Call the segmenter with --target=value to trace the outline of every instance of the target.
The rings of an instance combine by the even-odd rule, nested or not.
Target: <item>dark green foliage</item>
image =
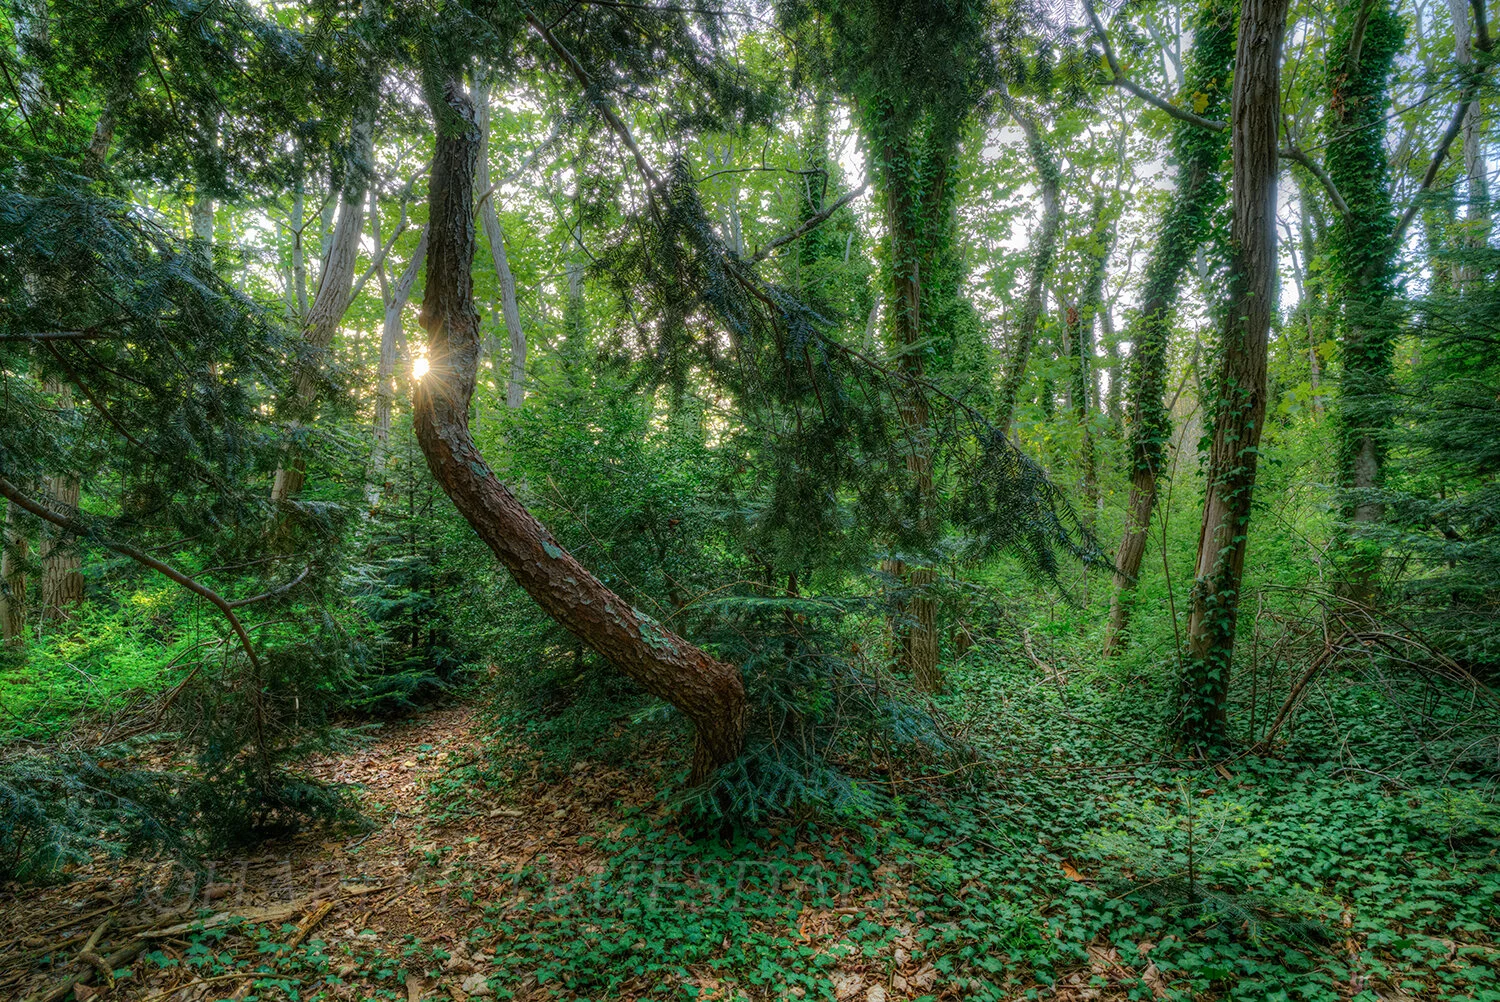
[[[1493,284],[1475,282],[1461,293],[1450,290],[1427,298],[1412,329],[1414,365],[1403,368],[1395,388],[1404,416],[1394,437],[1394,453],[1401,463],[1382,491],[1355,493],[1356,500],[1377,500],[1384,505],[1384,520],[1361,529],[1365,539],[1391,554],[1391,562],[1404,572],[1394,580],[1405,616],[1439,650],[1492,682],[1500,668],[1500,628],[1494,620],[1500,597],[1500,493],[1495,478],[1500,469],[1500,344],[1494,334],[1500,313],[1500,294]],[[1459,256],[1456,262],[1486,273],[1497,263],[1493,250]]]

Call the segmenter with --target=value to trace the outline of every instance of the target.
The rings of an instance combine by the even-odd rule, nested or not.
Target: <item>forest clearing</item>
[[[0,93],[0,998],[45,1002],[574,999],[1500,1002],[1500,255],[1493,232],[1496,66],[1487,0],[443,0],[3,0]]]

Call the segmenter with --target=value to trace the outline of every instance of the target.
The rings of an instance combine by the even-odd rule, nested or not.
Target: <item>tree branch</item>
[[[1290,145],[1278,151],[1278,157],[1296,163],[1307,169],[1323,186],[1336,210],[1342,215],[1347,215],[1350,211],[1347,203],[1326,171],[1302,150],[1294,145]]]
[[[772,241],[754,253],[749,260],[753,263],[764,260],[772,251],[795,240],[816,228],[828,219],[838,210],[865,192],[869,186],[867,181],[856,189],[843,196],[789,233]]]
[[[1478,91],[1477,80],[1464,89],[1447,129],[1442,137],[1420,185],[1409,206],[1403,214],[1394,231],[1394,240],[1399,245],[1405,231],[1415,216],[1422,202],[1422,197],[1434,182],[1443,165],[1454,142],[1462,131],[1462,126],[1470,105]]]
[[[661,178],[645,159],[628,128],[615,111],[609,99],[603,93],[598,93],[594,103],[612,130],[631,153],[639,169],[653,188],[661,184]],[[589,74],[578,60],[535,15],[528,7],[524,14],[526,21],[565,64],[586,91],[596,91],[596,86]]]
[[[0,335],[0,342],[21,341],[83,340],[100,338],[105,336],[97,327],[80,330],[33,332]]]
[[[1112,46],[1091,0],[1084,0],[1083,4],[1094,31],[1102,45],[1107,63],[1113,75],[1112,84],[1125,90],[1180,121],[1215,132],[1222,132],[1230,128],[1228,123],[1205,118],[1170,103],[1136,84],[1127,77],[1119,64]]]
[[[312,569],[310,565],[302,570],[293,580],[282,585],[278,586],[258,595],[228,602],[229,608],[238,608],[263,601],[285,593],[296,587],[306,579]]]
[[[259,676],[260,664],[249,635],[233,610],[233,605],[218,594],[184,573],[130,545],[101,538],[93,532],[89,526],[47,507],[27,496],[5,477],[0,475],[0,495],[28,512],[77,536],[90,539],[167,577],[188,590],[206,599],[221,611],[236,634],[254,670]]]

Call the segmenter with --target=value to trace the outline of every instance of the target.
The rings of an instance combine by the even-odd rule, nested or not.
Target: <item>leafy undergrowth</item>
[[[660,778],[682,768],[673,741],[649,743],[621,766],[580,759],[561,764],[469,713],[433,713],[365,752],[323,762],[324,778],[359,782],[376,829],[354,838],[313,833],[236,867],[232,908],[199,879],[195,915],[227,918],[211,928],[173,930],[121,965],[112,998],[131,999],[646,999],[1258,999],[1500,999],[1500,882],[1492,748],[1474,742],[1450,692],[1334,677],[1319,683],[1274,756],[1242,755],[1211,766],[1173,760],[1157,743],[1169,699],[1124,668],[1093,669],[1059,638],[1046,648],[985,642],[951,673],[959,687],[944,704],[960,734],[983,752],[981,766],[940,777],[892,774],[873,784],[883,808],[878,814],[760,828],[729,838],[694,836]],[[12,897],[6,907],[31,937],[0,956],[6,965],[26,957],[33,986],[55,985],[102,914],[85,906],[128,866],[108,864],[75,871],[72,925],[40,914],[43,899]],[[182,916],[131,917],[122,907],[103,943],[125,930]],[[272,874],[302,876],[297,893],[272,894]]]

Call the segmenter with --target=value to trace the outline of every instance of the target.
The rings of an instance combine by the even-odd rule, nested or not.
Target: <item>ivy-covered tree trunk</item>
[[[476,177],[476,194],[482,200],[479,208],[486,238],[500,289],[502,315],[508,338],[508,373],[506,381],[506,407],[517,409],[523,406],[525,393],[525,369],[528,349],[526,335],[520,319],[515,280],[509,264],[504,235],[495,206],[497,196],[491,189],[488,155],[490,132],[490,108],[488,80],[482,80],[476,86],[475,99],[481,133],[481,150]]]
[[[541,608],[650,693],[673,704],[692,721],[697,731],[691,778],[698,783],[741,752],[746,724],[746,694],[739,670],[715,659],[629,605],[574,559],[486,465],[469,432],[469,409],[476,382],[480,350],[479,321],[473,300],[472,265],[477,243],[473,215],[474,178],[481,137],[473,105],[458,82],[449,81],[440,94],[428,95],[438,134],[430,180],[429,233],[421,323],[427,334],[429,369],[414,391],[415,434],[433,475],[467,521]]]
[[[1267,391],[1267,347],[1276,294],[1276,221],[1281,48],[1290,0],[1244,0],[1241,10],[1230,121],[1233,171],[1230,289],[1213,400],[1213,432],[1189,626],[1190,651],[1182,683],[1181,734],[1186,744],[1197,749],[1219,748],[1225,742],[1226,708],[1239,599]]]
[[[911,187],[917,153],[909,144],[891,143],[884,151],[886,170],[886,212],[890,250],[893,340],[903,372],[920,380],[926,374],[922,346],[923,271],[924,239],[928,237],[920,223],[925,198],[942,199],[939,191],[919,193]],[[937,578],[934,568],[905,566],[898,561],[890,567],[903,581],[908,594],[897,635],[902,663],[911,673],[919,689],[925,692],[939,692],[944,684],[939,663],[940,653],[936,598],[929,593]],[[932,536],[937,501],[933,477],[928,406],[921,394],[910,389],[902,395],[899,417],[911,444],[904,462],[916,481],[918,534],[924,538]],[[940,188],[945,182],[946,160],[938,162],[929,183]]]
[[[1021,387],[1024,382],[1044,306],[1046,283],[1052,269],[1061,222],[1060,170],[1055,157],[1034,120],[1023,112],[1003,85],[999,92],[1005,109],[1023,130],[1037,175],[1042,205],[1041,219],[1031,242],[1026,295],[1014,332],[1010,358],[1001,384],[995,425],[1003,434],[1008,434]]]
[[[1143,564],[1171,422],[1165,399],[1169,342],[1173,312],[1186,271],[1209,232],[1212,216],[1225,197],[1223,166],[1226,147],[1223,135],[1183,121],[1174,123],[1173,157],[1178,169],[1177,190],[1166,208],[1145,273],[1141,304],[1130,331],[1133,348],[1129,362],[1128,411],[1131,483],[1126,509],[1126,520],[1115,562],[1114,591],[1103,650],[1108,657],[1127,644],[1133,592]],[[1185,89],[1209,118],[1222,118],[1228,96],[1230,71],[1235,50],[1238,5],[1222,0],[1207,0],[1196,23]]]
[[[353,128],[353,144],[356,154],[342,189],[331,240],[325,248],[324,261],[318,277],[318,285],[304,323],[304,342],[313,356],[298,364],[293,374],[291,393],[283,405],[285,417],[296,423],[311,419],[316,401],[318,368],[315,358],[329,347],[351,302],[355,270],[364,224],[365,200],[373,169],[374,101],[356,117]],[[272,490],[272,501],[285,502],[299,494],[306,478],[306,458],[296,447],[289,447],[275,475]]]
[[[1337,419],[1339,487],[1353,493],[1343,512],[1355,528],[1379,520],[1382,507],[1369,495],[1382,484],[1392,413],[1391,389],[1392,359],[1398,328],[1392,305],[1395,283],[1395,223],[1385,139],[1389,81],[1395,55],[1404,43],[1404,24],[1388,0],[1340,5],[1329,45],[1329,99],[1326,168],[1349,208],[1332,227],[1328,258],[1332,296],[1344,307],[1338,336],[1343,370]],[[1348,540],[1343,588],[1350,596],[1364,601],[1372,597],[1379,555],[1369,544]]]

